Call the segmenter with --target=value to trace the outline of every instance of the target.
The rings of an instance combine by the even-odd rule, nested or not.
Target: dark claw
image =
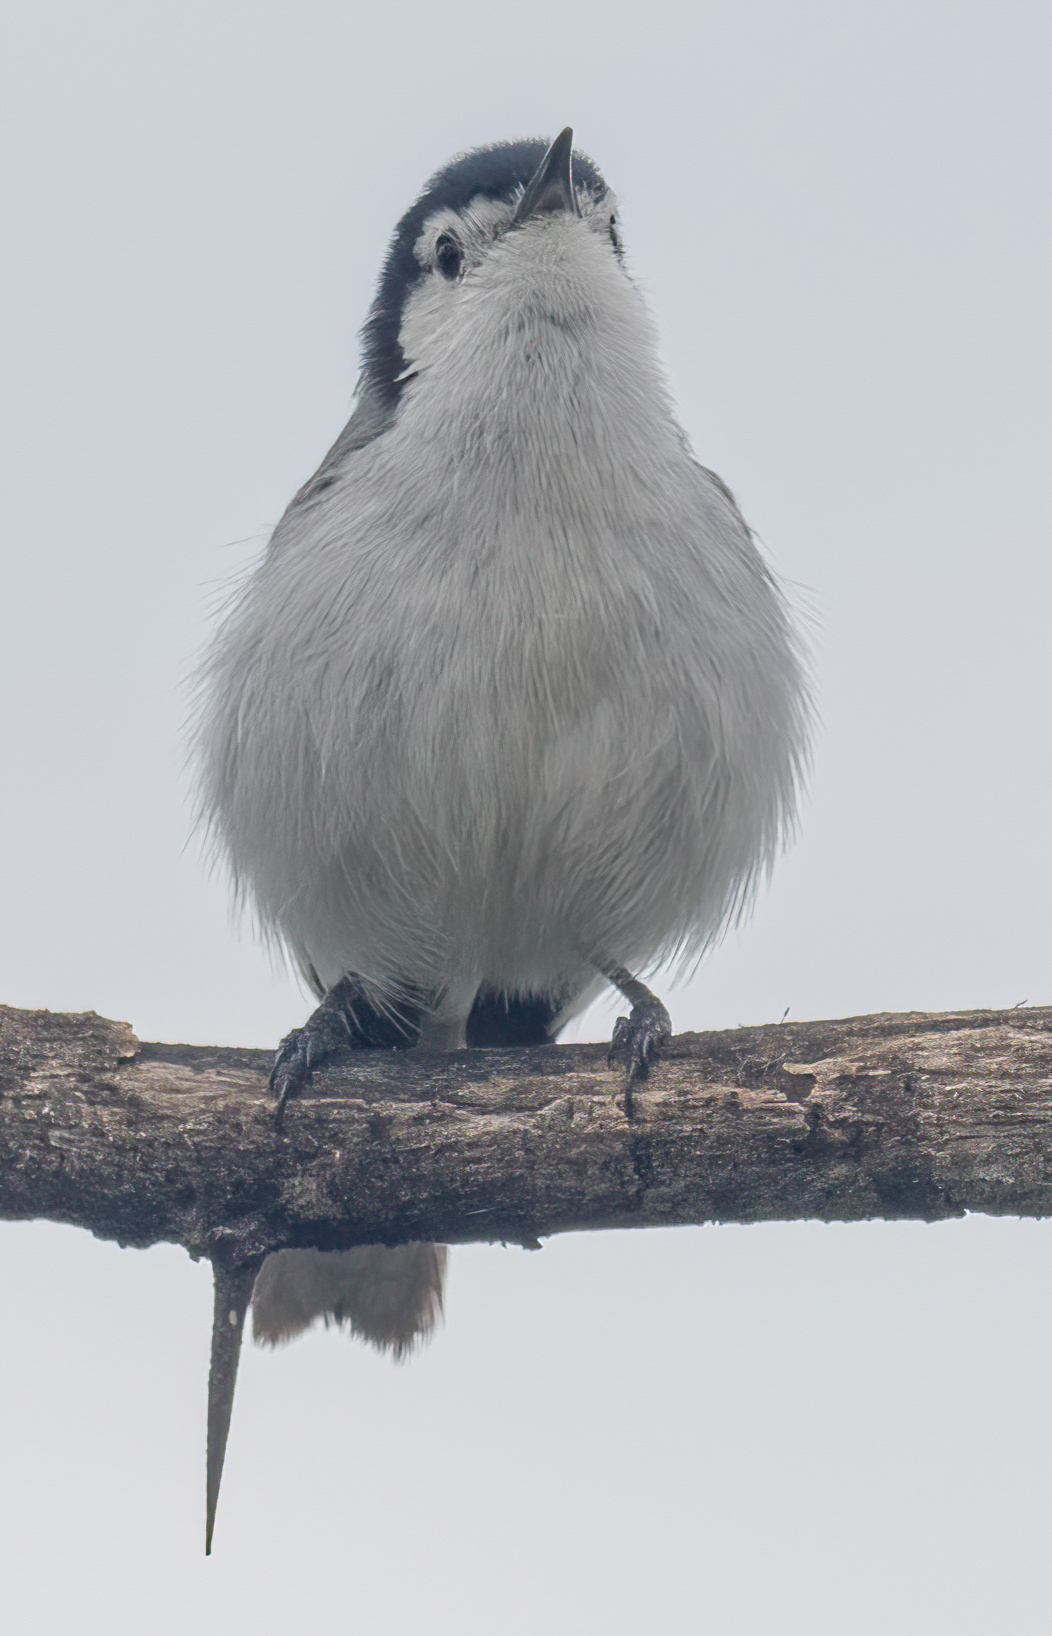
[[[648,1077],[651,1065],[672,1033],[670,1017],[664,1005],[654,996],[649,996],[635,1005],[628,1017],[618,1017],[615,1023],[608,1060],[611,1065],[618,1059],[624,1060],[629,1076],[629,1086]]]
[[[277,1112],[279,1124],[288,1098],[298,1095],[311,1080],[315,1069],[338,1048],[350,1043],[350,1030],[340,1010],[323,1002],[302,1027],[292,1030],[281,1042],[268,1081],[268,1091],[277,1103]]]
[[[350,1046],[361,1049],[390,1049],[404,1047],[413,1042],[419,1027],[419,1016],[409,1004],[401,1011],[380,1012],[371,1004],[360,983],[353,975],[348,974],[333,986],[303,1027],[294,1029],[281,1041],[268,1081],[268,1092],[277,1104],[276,1123],[281,1128],[285,1107],[289,1099],[300,1094],[311,1081],[315,1070],[339,1049]]]
[[[268,1080],[268,1093],[277,1102],[277,1116],[280,1123],[285,1105],[290,1096],[298,1094],[309,1079],[309,1071],[306,1048],[303,1042],[305,1029],[299,1028],[294,1030],[281,1041]]]

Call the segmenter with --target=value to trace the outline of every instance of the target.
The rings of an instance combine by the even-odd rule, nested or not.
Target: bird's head
[[[642,307],[623,270],[616,201],[594,163],[572,150],[572,132],[568,127],[549,144],[541,140],[510,142],[478,149],[453,160],[435,175],[396,228],[363,335],[363,388],[393,410],[408,382],[433,372],[499,371],[506,358],[523,360],[539,328],[579,334],[605,306]]]

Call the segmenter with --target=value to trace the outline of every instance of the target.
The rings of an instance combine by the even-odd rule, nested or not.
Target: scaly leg
[[[643,983],[636,979],[623,967],[603,964],[599,968],[633,1005],[630,1015],[616,1019],[609,1055],[610,1062],[623,1057],[629,1072],[628,1086],[647,1078],[652,1064],[672,1034],[670,1016],[664,1005]]]

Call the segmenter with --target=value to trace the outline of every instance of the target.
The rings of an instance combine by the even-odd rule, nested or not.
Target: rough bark
[[[0,1217],[69,1222],[128,1246],[170,1241],[232,1269],[282,1247],[344,1248],[363,1242],[532,1240],[558,1231],[725,1221],[951,1217],[968,1211],[1033,1216],[1052,1214],[1052,1010],[889,1015],[678,1036],[626,1110],[621,1073],[607,1067],[605,1047],[586,1045],[426,1056],[420,1053],[349,1053],[319,1074],[309,1096],[291,1105],[280,1131],[264,1094],[269,1052],[139,1043],[127,1025],[98,1017],[0,1009]]]

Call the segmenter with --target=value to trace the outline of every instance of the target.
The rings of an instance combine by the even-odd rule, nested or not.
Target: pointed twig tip
[[[232,1268],[213,1261],[214,1304],[208,1395],[206,1467],[206,1518],[205,1555],[211,1554],[215,1520],[228,1436],[246,1312],[262,1257]]]

